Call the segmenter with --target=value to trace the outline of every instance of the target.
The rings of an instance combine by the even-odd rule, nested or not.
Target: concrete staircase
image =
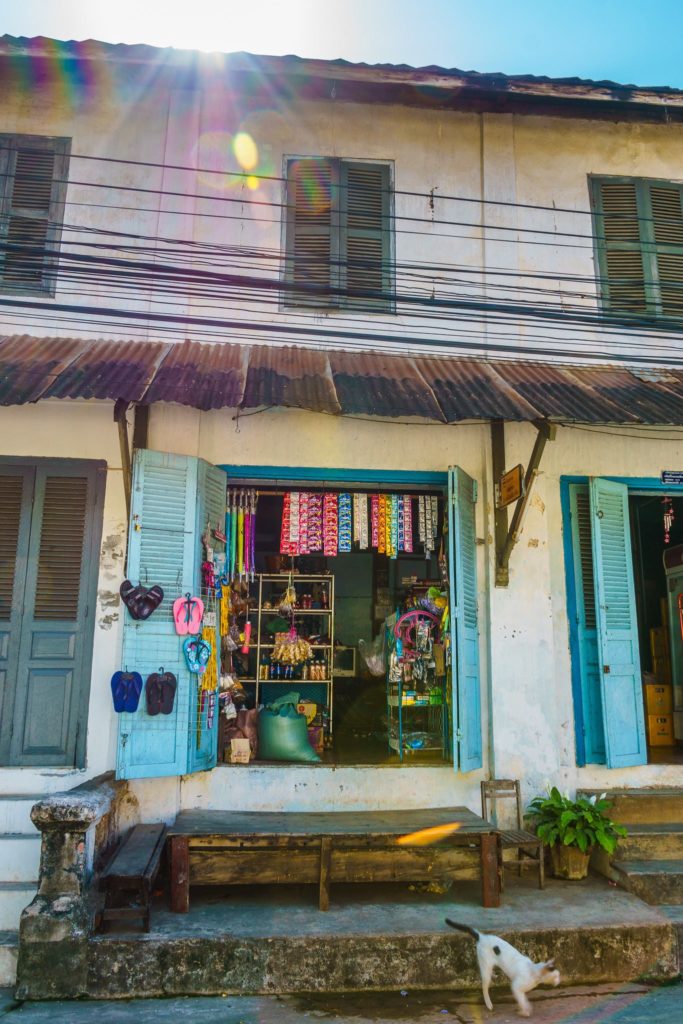
[[[598,853],[594,855],[594,866],[620,885],[651,905],[683,905],[683,789],[658,788],[654,789],[618,789],[607,791],[607,798],[612,801],[611,817],[628,828],[628,836],[621,840],[611,859]],[[600,792],[593,790],[581,790],[580,795],[590,796]]]
[[[16,975],[19,919],[22,911],[32,900],[36,892],[39,869],[41,838],[30,819],[30,809],[41,796],[34,794],[0,795],[0,986],[13,985]]]

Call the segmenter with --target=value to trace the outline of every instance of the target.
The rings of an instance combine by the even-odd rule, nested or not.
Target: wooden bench
[[[482,818],[463,807],[414,811],[301,813],[182,811],[169,829],[171,909],[177,912],[188,912],[191,885],[268,884],[281,883],[318,885],[320,910],[328,910],[331,882],[397,882],[439,879],[481,879],[483,907],[497,907],[500,902],[500,851],[497,830]],[[397,840],[406,833],[457,822],[458,829],[428,845],[398,845]]]
[[[105,892],[105,905],[101,915],[102,925],[106,926],[107,921],[141,918],[146,932],[150,931],[150,918],[152,887],[158,873],[166,836],[166,826],[162,824],[134,826],[100,876],[100,888]]]

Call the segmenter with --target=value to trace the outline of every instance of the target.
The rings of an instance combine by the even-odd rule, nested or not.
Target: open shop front
[[[668,488],[657,480],[595,478],[564,483],[571,526],[565,540],[571,539],[571,558],[567,560],[570,624],[579,764],[603,763],[615,768],[646,764],[683,764],[683,487]]]
[[[125,617],[122,671],[175,677],[175,700],[159,710],[142,698],[136,710],[119,712],[118,778],[138,778],[189,773],[222,765],[272,762],[318,765],[449,764],[464,772],[482,766],[477,610],[475,510],[477,484],[459,468],[443,474],[336,472],[253,467],[216,467],[196,458],[145,450],[135,455],[127,577],[133,586],[159,586],[165,594],[157,610],[145,620]]]

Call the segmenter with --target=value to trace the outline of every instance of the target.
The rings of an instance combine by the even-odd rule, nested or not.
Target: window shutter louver
[[[63,217],[69,145],[68,140],[17,136],[1,136],[0,141],[4,146],[1,163],[4,176],[4,196],[0,229],[0,280],[6,290],[24,292],[54,292],[54,273]]]
[[[86,515],[88,507],[88,482],[86,478],[60,476],[54,477],[48,476],[45,483],[34,613],[35,620],[74,620],[78,619],[84,541],[86,529]]]
[[[389,194],[389,175],[387,166],[357,163],[343,163],[342,167],[341,190],[341,253],[343,273],[343,285],[347,293],[344,305],[353,308],[386,308],[389,287],[388,270]],[[376,296],[353,295],[359,291],[376,292]]]
[[[603,264],[601,270],[603,289],[608,298],[610,309],[615,312],[644,313],[648,308],[645,281],[646,277],[641,250],[641,222],[639,217],[636,187],[634,182],[611,182],[603,181],[597,183],[599,188],[598,200],[604,241]]]
[[[654,236],[657,247],[657,267],[662,314],[678,317],[683,317],[683,213],[681,205],[681,187],[650,185],[650,194]]]
[[[591,525],[591,516],[589,496],[587,491],[577,491],[576,496],[577,532],[579,544],[579,557],[580,561],[584,617],[586,629],[594,629],[596,625],[596,615],[594,577],[592,554]]]
[[[0,520],[2,527],[0,534],[0,620],[9,621],[11,617],[15,580],[16,566],[21,518],[24,481],[21,475],[1,475],[0,480]]]
[[[325,307],[338,304],[338,299],[329,293],[338,278],[338,241],[336,208],[338,189],[338,180],[335,167],[331,161],[316,159],[290,161],[288,172],[287,208],[288,228],[288,256],[287,279],[290,289],[286,298],[287,304]]]

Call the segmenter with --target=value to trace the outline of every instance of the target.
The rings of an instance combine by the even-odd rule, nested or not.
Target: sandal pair
[[[173,604],[173,615],[176,632],[179,635],[198,634],[201,630],[201,625],[204,612],[204,604],[201,599],[193,596],[189,592],[183,597],[177,598]]]
[[[163,666],[157,673],[153,673],[147,678],[145,690],[146,694],[146,709],[148,715],[153,716],[160,714],[168,715],[172,712],[177,688],[177,678],[173,673],[164,671]]]
[[[183,645],[183,649],[189,671],[196,674],[203,674],[206,670],[207,664],[211,655],[211,645],[206,641],[198,637],[188,636]]]
[[[163,600],[164,592],[159,584],[148,588],[140,584],[134,586],[130,580],[126,579],[121,584],[119,593],[132,618],[136,620],[146,620],[159,606]]]

